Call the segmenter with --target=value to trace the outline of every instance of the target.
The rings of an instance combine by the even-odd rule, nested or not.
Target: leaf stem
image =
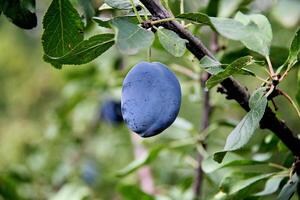
[[[286,99],[287,97],[287,99],[292,105],[296,111],[298,115],[299,119],[300,117],[300,112],[297,106],[290,96],[286,93],[284,91],[280,90],[280,94],[282,94]]]
[[[143,20],[142,19],[139,14],[133,1],[134,0],[130,0],[130,2],[133,8],[133,10],[140,24],[141,23],[142,23]]]
[[[269,84],[269,82],[261,77],[257,75],[255,75],[255,79],[256,78],[261,81],[265,83]]]
[[[269,166],[279,169],[284,170],[286,170],[289,169],[281,165],[274,163],[268,163]]]
[[[171,18],[165,18],[160,20],[152,21],[151,24],[153,25],[157,24],[171,21],[175,20],[177,19],[173,17]]]
[[[272,78],[274,78],[275,74],[271,61],[269,56],[266,56],[266,58],[268,65],[269,71]]]
[[[183,14],[184,12],[184,0],[180,0],[180,14]],[[185,26],[185,23],[183,19],[181,22],[182,27],[183,26]]]
[[[187,68],[176,64],[176,65],[171,66],[172,69],[173,67],[174,71],[176,71],[194,80],[199,81],[200,79],[198,75],[198,74],[191,70]]]
[[[285,71],[279,80],[280,83],[288,74],[288,73],[291,69],[294,64],[295,63],[289,63],[286,70]]]
[[[143,9],[146,14],[144,14],[144,17],[146,21],[149,20],[147,13],[147,11],[146,7],[142,4],[141,5]]]

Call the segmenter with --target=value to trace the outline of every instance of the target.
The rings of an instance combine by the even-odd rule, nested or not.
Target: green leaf
[[[3,11],[4,15],[9,18],[12,22],[13,23],[19,27],[25,29],[31,29],[37,26],[37,17],[33,10],[34,10],[35,5],[35,1],[9,0],[1,0],[0,3],[0,15],[2,10]]]
[[[212,27],[213,28],[214,28],[210,20],[210,17],[208,15],[201,13],[182,13],[184,14],[177,15],[176,18],[181,19],[183,19],[191,21],[197,23],[208,25]]]
[[[154,40],[154,34],[150,31],[144,29],[139,26],[121,18],[117,18],[112,21],[113,26],[115,26],[117,30],[116,43],[119,49],[124,53],[130,54],[134,54],[138,52],[140,49],[149,48],[152,44]]]
[[[254,196],[264,196],[269,195],[275,193],[278,189],[282,180],[286,177],[282,176],[275,176],[277,175],[270,177],[267,181],[265,185],[265,188],[261,191],[257,193],[254,194]]]
[[[68,53],[61,57],[53,57],[46,55],[45,56],[45,60],[46,60],[58,66],[63,64],[76,65],[84,64],[89,62],[96,58],[109,49],[114,43],[114,34],[101,34],[94,36],[87,40],[83,41],[76,46],[70,51]]]
[[[242,180],[235,182],[234,182],[232,187],[230,187],[229,194],[231,195],[240,191],[256,183],[257,182],[270,177],[270,176],[274,175],[274,173],[270,173],[268,174],[264,174],[249,178],[249,179]]]
[[[84,16],[86,20],[86,25],[88,25],[91,21],[92,17],[96,14],[94,8],[93,9],[93,4],[92,0],[78,0],[78,2],[82,8],[84,12]]]
[[[131,6],[130,0],[105,0],[105,3],[110,6],[110,7],[119,9],[123,9],[127,10],[132,9],[132,4]],[[138,2],[140,1],[134,0],[134,4],[137,5],[138,5]]]
[[[140,158],[134,161],[124,168],[118,171],[116,175],[116,176],[121,177],[127,176],[128,175],[133,172],[137,170],[141,167],[151,162],[156,159],[159,154],[165,147],[164,146],[160,146],[155,148],[154,148],[150,150],[147,154]]]
[[[48,55],[45,57],[61,57],[65,55],[81,42],[83,41],[83,24],[79,15],[68,0],[53,0],[50,6],[47,11],[43,21],[44,32],[42,37],[42,41],[45,55]],[[61,67],[54,64],[56,63],[51,63],[57,67]]]
[[[294,173],[290,180],[284,185],[280,193],[277,198],[277,200],[287,200],[291,199],[295,192],[297,188],[297,186],[299,183],[299,178],[297,174],[298,173]]]
[[[215,171],[221,169],[228,167],[242,166],[255,165],[259,165],[266,164],[266,162],[257,161],[251,160],[245,160],[247,159],[241,160],[241,158],[238,159],[240,160],[231,160],[233,159],[228,160],[228,159],[220,164],[214,161],[212,156],[209,156],[209,157],[204,160],[203,159],[202,166],[202,170],[206,173],[210,173]]]
[[[272,38],[272,33],[271,26],[269,22],[265,16],[259,14],[245,15],[239,12],[238,12],[234,19],[226,18],[208,17],[207,15],[200,13],[188,13],[182,14],[177,16],[177,18],[189,20],[198,23],[209,25],[214,30],[215,30],[224,37],[233,40],[241,41],[245,46],[251,50],[256,52],[264,56],[268,56],[269,54]]]
[[[272,31],[271,25],[268,20],[264,15],[258,14],[245,15],[240,12],[238,12],[235,17],[235,20],[240,21],[244,25],[246,26],[246,30],[248,33],[241,41],[246,47],[264,56],[268,56],[270,53],[270,49],[273,36]]]
[[[143,200],[154,200],[156,199],[152,196],[142,191],[138,186],[132,185],[121,185],[123,186],[119,186],[118,189],[119,192],[123,198],[121,199],[128,200],[136,200],[134,199]]]
[[[300,70],[298,70],[298,84],[296,98],[298,104],[300,107]]]
[[[290,50],[290,54],[291,58],[296,59],[297,59],[298,56],[300,52],[300,28],[299,28],[296,33],[292,42]]]
[[[185,53],[186,47],[186,42],[188,41],[181,38],[174,32],[170,30],[163,28],[158,28],[157,31],[158,37],[160,42],[165,49],[166,50],[171,54],[176,57],[181,57]]]
[[[300,28],[299,28],[296,33],[293,39],[291,44],[290,49],[288,60],[289,63],[291,63],[295,64],[298,60],[298,56],[300,52]]]
[[[161,0],[162,5],[168,10],[170,11],[171,10],[169,6],[169,0]]]
[[[245,145],[246,145],[253,135],[253,134],[255,130],[259,125],[259,123],[264,114],[266,106],[267,106],[267,98],[264,94],[265,90],[265,88],[258,88],[251,96],[249,102],[250,109],[251,109],[241,121],[230,134],[227,138],[225,146],[223,150],[223,151],[215,153],[214,158],[217,162],[222,162],[223,159],[226,153],[226,152],[231,151],[237,150],[241,148]]]
[[[93,17],[93,19],[99,26],[107,28],[111,28],[111,21],[112,20],[103,18],[97,17]]]
[[[207,15],[215,17],[218,15],[218,11],[220,2],[220,0],[210,0],[208,6],[207,5],[206,11]]]
[[[63,186],[50,200],[63,200],[67,199],[78,200],[82,200],[91,198],[91,192],[88,187],[85,186],[72,183],[71,183]]]
[[[1,16],[3,8],[1,7],[3,7],[2,3],[3,5],[3,0],[0,0],[0,16]]]
[[[226,67],[225,70],[218,73],[209,78],[206,83],[206,87],[210,89],[227,78],[234,74],[241,73],[243,68],[249,65],[254,63],[254,60],[252,56],[247,56],[240,58],[235,61]]]
[[[204,70],[213,75],[217,74],[225,70],[222,68],[222,64],[219,62],[207,56],[204,56],[200,61],[200,67],[204,68]]]

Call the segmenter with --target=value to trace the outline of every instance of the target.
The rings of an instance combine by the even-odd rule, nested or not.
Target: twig
[[[175,64],[170,67],[172,68],[176,71],[194,80],[200,81],[198,80],[200,80],[198,76],[198,74],[197,74],[191,70],[185,67]]]
[[[183,14],[184,12],[184,0],[180,0],[180,14]],[[185,22],[183,19],[181,22],[182,27],[183,26],[185,26]]]
[[[205,129],[206,131],[209,126],[209,121],[212,110],[212,107],[210,103],[210,94],[208,90],[206,88],[206,82],[209,78],[210,76],[211,75],[206,72],[204,72],[201,77],[201,85],[203,101],[202,112],[201,126],[200,129],[202,133]],[[198,162],[198,167],[196,171],[196,177],[194,185],[194,198],[195,200],[200,198],[201,197],[201,193],[203,180],[203,176],[204,174],[201,167],[203,157],[199,151],[197,158]],[[211,38],[210,47],[212,51],[216,53],[219,49],[218,40],[218,35],[215,33],[213,33]],[[206,148],[205,144],[204,146],[203,144],[203,148]]]
[[[268,106],[260,123],[261,128],[265,128],[270,130],[275,133],[280,140],[287,146],[294,155],[300,156],[300,140],[295,136],[290,128],[282,121],[278,119],[273,111]],[[187,30],[179,23],[175,21],[171,21],[163,24],[165,28],[172,30],[178,34],[182,38],[187,40],[188,42],[186,45],[190,52],[194,54],[199,60],[203,58],[206,55],[214,59],[215,59],[211,52],[207,49],[201,41]],[[250,96],[248,91],[238,82],[232,78],[226,78],[221,84],[226,90],[227,96],[239,103],[244,110],[249,111],[249,98]],[[149,11],[152,15],[154,17],[161,19],[173,17],[158,1],[150,0],[140,0]]]
[[[210,95],[208,90],[206,89],[205,84],[208,79],[211,76],[206,72],[204,72],[201,77],[201,85],[203,101],[202,112],[201,126],[200,129],[202,131],[206,130],[209,126],[209,120],[212,108],[212,107],[210,103]],[[202,185],[203,181],[203,176],[204,174],[202,170],[201,165],[203,158],[203,157],[198,151],[197,160],[198,162],[198,166],[196,170],[196,175],[194,185],[194,189],[193,187],[194,193],[194,199],[196,200],[200,198],[201,194]]]
[[[275,74],[271,61],[269,56],[266,56],[266,58],[269,70],[271,77],[274,78]]]
[[[298,115],[299,119],[300,117],[300,112],[297,106],[290,96],[286,93],[284,91],[281,90],[279,91],[281,95],[282,94],[292,105],[296,111]]]
[[[132,6],[134,12],[140,24],[142,21],[143,21],[139,14],[133,1],[134,0],[130,0],[130,2]]]

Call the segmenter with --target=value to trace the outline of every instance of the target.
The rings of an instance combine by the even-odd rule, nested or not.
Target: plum
[[[169,70],[166,66],[158,62],[140,62],[132,68],[126,76],[123,82],[121,101],[121,109],[124,120],[129,129],[143,137],[150,137],[159,134],[171,125],[176,118],[180,109],[181,101],[181,90],[179,82],[174,73]]]
[[[112,100],[106,100],[101,107],[100,116],[103,121],[113,124],[118,124],[122,122],[123,122],[123,118],[121,112],[121,105],[120,101]]]

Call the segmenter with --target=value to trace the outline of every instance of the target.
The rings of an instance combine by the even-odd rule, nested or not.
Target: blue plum
[[[96,163],[95,163],[91,161],[86,161],[81,168],[81,174],[82,178],[86,183],[90,185],[94,185],[99,177],[99,173],[97,169]]]
[[[113,100],[106,100],[101,107],[101,119],[106,122],[114,124],[118,124],[122,122],[123,122],[123,118],[121,112],[121,104],[119,101]]]
[[[121,107],[123,118],[129,129],[143,137],[150,137],[159,134],[171,125],[176,118],[180,109],[181,101],[181,90],[179,82],[174,73],[169,70],[166,66],[158,62],[148,63],[150,62],[140,62],[131,69],[125,78],[123,82],[121,101]]]

